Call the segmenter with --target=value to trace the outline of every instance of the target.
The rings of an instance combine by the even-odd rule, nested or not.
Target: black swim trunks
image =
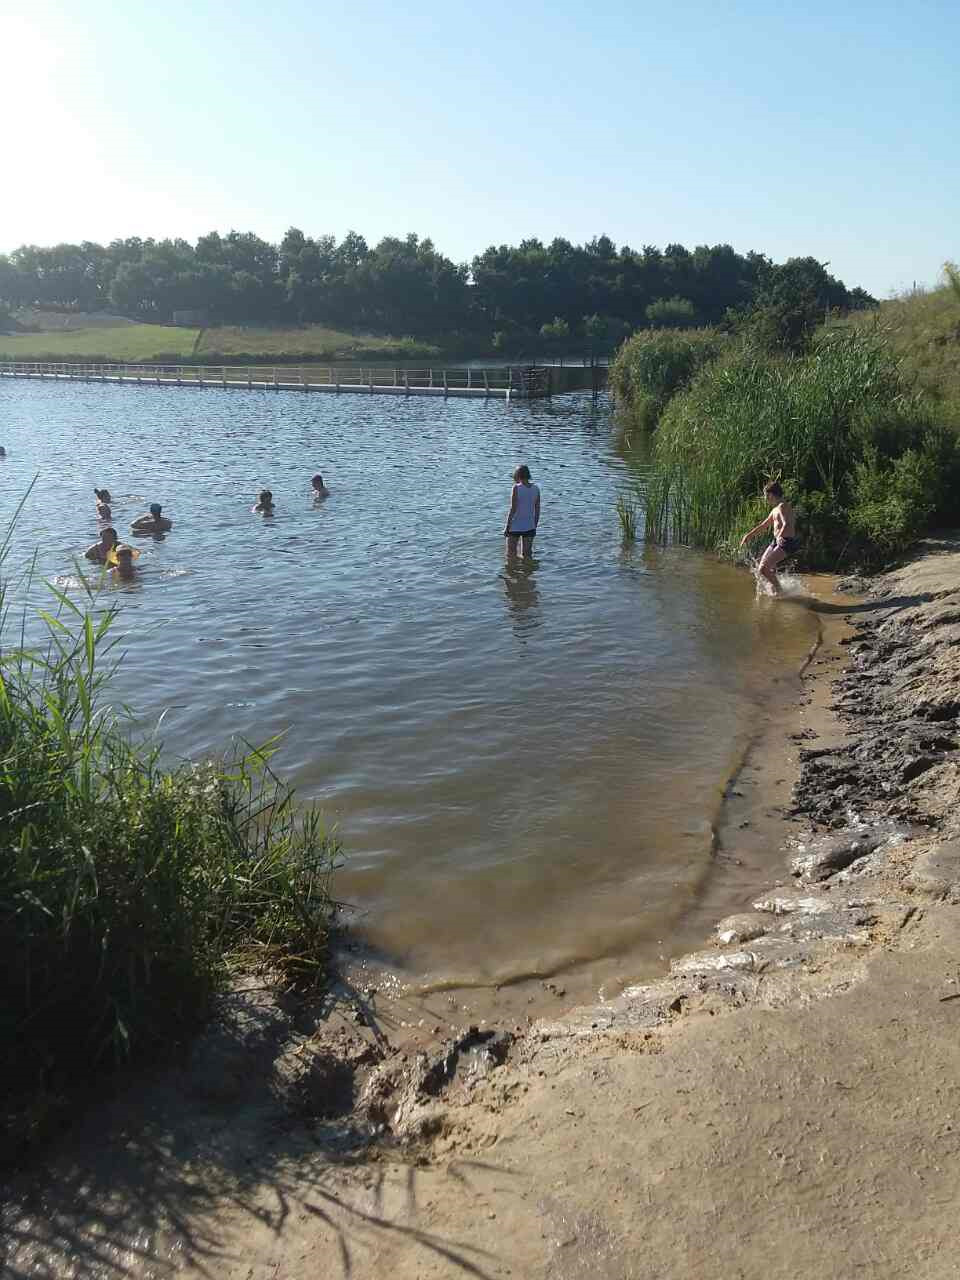
[[[531,538],[536,536],[536,529],[521,531],[507,531],[504,536],[522,538]]]
[[[795,537],[781,537],[774,544],[788,556],[796,554],[799,550],[800,545],[799,540]]]

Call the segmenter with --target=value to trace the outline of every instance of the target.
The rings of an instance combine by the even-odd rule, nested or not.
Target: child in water
[[[97,500],[96,507],[98,519],[109,520],[112,518],[110,505],[110,495],[108,490],[95,488],[94,492]]]
[[[511,494],[511,500],[504,532],[508,556],[515,556],[519,546],[524,557],[529,558],[532,554],[533,540],[536,534],[540,516],[541,504],[540,489],[532,482],[529,467],[522,463],[513,473],[514,484]]]
[[[776,573],[777,567],[787,558],[797,552],[799,545],[796,535],[795,514],[791,504],[784,499],[782,486],[777,482],[770,482],[763,488],[764,497],[772,509],[767,517],[742,537],[740,544],[742,549],[752,537],[771,526],[773,540],[763,553],[757,569],[757,575],[767,583],[774,595],[781,595],[782,591]]]
[[[257,504],[251,509],[253,513],[259,513],[265,515],[270,515],[274,514],[274,508],[272,496],[272,492],[268,489],[263,489],[259,494]]]
[[[311,486],[314,492],[314,498],[316,502],[329,496],[329,490],[325,485],[321,473],[316,473],[311,480]]]
[[[135,569],[134,562],[134,549],[127,544],[118,544],[114,551],[115,561],[113,565],[114,571],[119,578],[130,578],[134,576]]]
[[[163,533],[172,529],[172,522],[169,518],[162,516],[162,504],[154,503],[149,506],[149,512],[138,517],[131,523],[130,528],[134,534],[144,535]]]
[[[95,563],[106,564],[110,553],[117,547],[118,541],[116,530],[109,526],[101,530],[99,541],[91,545],[84,553],[85,558]]]

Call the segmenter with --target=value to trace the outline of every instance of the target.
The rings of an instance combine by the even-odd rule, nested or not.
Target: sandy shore
[[[482,1028],[431,1056],[390,1053],[360,991],[335,1018],[279,1002],[265,989],[238,993],[180,1070],[163,1072],[89,1114],[50,1157],[50,1169],[21,1180],[3,1211],[5,1262],[10,1275],[271,1277],[533,1277],[554,1280],[674,1277],[945,1277],[960,1274],[954,1223],[960,1180],[960,539],[926,543],[913,563],[868,585],[870,598],[838,609],[854,623],[841,668],[828,656],[807,672],[805,705],[790,726],[801,770],[780,822],[783,876],[743,912],[718,923],[713,944],[673,962],[669,976],[516,1033]]]

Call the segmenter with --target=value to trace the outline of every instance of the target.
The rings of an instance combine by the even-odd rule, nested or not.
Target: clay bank
[[[799,773],[783,823],[782,879],[718,925],[708,946],[674,961],[664,977],[522,1031],[478,1026],[431,1055],[399,1052],[370,991],[339,992],[339,1013],[288,1003],[262,988],[238,989],[187,1062],[89,1114],[51,1158],[51,1169],[24,1181],[6,1207],[6,1262],[11,1274],[393,1277],[684,1277],[720,1273],[738,1277],[955,1276],[955,1212],[960,1186],[960,540],[927,541],[910,564],[860,587],[867,597],[842,609],[852,624],[840,660],[826,656],[807,671],[803,701],[823,715],[798,715],[785,727],[799,748]]]

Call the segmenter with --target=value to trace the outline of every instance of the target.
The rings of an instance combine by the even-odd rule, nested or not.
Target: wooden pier
[[[529,399],[550,396],[555,387],[549,366],[417,369],[380,366],[353,366],[289,365],[221,366],[103,363],[92,364],[22,361],[0,361],[0,378],[97,383],[142,386],[158,386],[358,394],[378,394],[398,396],[430,396],[446,398]]]

